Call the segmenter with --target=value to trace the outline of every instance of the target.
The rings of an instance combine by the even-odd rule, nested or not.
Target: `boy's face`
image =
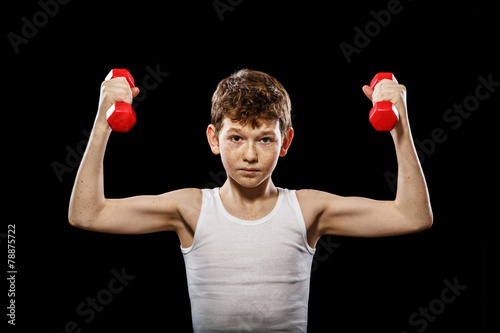
[[[228,176],[242,186],[252,188],[257,186],[270,177],[277,163],[279,156],[285,156],[289,146],[293,137],[293,129],[290,129],[286,135],[282,136],[280,130],[278,120],[260,120],[260,126],[255,128],[248,122],[244,125],[235,122],[228,118],[224,118],[222,127],[217,137],[214,126],[210,125],[207,130],[207,137],[213,153],[221,155],[222,162]]]

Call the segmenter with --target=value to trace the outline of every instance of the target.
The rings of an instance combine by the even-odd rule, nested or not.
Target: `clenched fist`
[[[112,105],[118,102],[123,103],[132,104],[133,98],[139,94],[140,90],[136,87],[132,87],[125,77],[116,77],[102,82],[101,87],[100,98],[99,100],[98,117],[97,121],[102,122],[102,123],[106,122],[106,112],[110,109]],[[112,77],[112,75],[108,75],[108,77]]]
[[[408,127],[407,113],[406,102],[406,87],[391,80],[387,79],[384,79],[376,85],[374,89],[367,85],[363,86],[362,90],[368,98],[372,101],[373,105],[378,102],[385,101],[389,101],[395,106],[398,111],[399,115],[399,120],[396,124],[394,128],[391,132],[405,126]]]

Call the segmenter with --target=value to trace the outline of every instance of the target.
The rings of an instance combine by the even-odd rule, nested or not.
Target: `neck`
[[[276,187],[273,183],[270,177],[263,181],[262,183],[255,187],[249,188],[250,187],[245,187],[239,184],[230,177],[229,176],[224,184],[220,189],[221,196],[228,197],[241,201],[246,202],[254,202],[258,200],[267,199],[273,197],[277,195],[278,191]]]

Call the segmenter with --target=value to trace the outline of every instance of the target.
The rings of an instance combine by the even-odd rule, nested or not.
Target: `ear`
[[[280,152],[280,156],[282,157],[286,155],[291,143],[294,136],[294,132],[293,128],[290,128],[286,134],[285,134]]]
[[[215,127],[213,124],[210,124],[207,129],[206,133],[209,145],[210,145],[212,152],[216,155],[220,154],[220,151],[218,139]]]

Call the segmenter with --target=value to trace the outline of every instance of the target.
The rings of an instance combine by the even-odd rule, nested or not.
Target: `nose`
[[[257,153],[256,148],[253,143],[248,143],[246,147],[245,148],[243,156],[243,160],[248,163],[254,163],[258,161],[258,157]]]

